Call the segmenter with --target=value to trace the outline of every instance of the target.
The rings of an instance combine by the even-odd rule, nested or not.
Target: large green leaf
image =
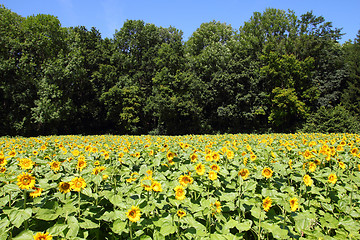
[[[79,225],[78,221],[74,216],[70,216],[67,220],[67,224],[69,228],[69,229],[66,235],[67,238],[74,237],[76,237],[78,234],[80,228]]]
[[[168,222],[166,222],[161,226],[160,231],[161,235],[166,236],[167,236],[176,232],[177,228],[176,226]]]
[[[57,223],[56,224],[49,228],[48,231],[50,235],[55,236],[63,236],[63,232],[68,228],[68,225],[67,224]]]
[[[51,209],[40,209],[36,212],[38,213],[34,216],[38,219],[47,221],[51,221],[56,219],[59,215],[55,210]]]
[[[288,232],[287,230],[283,229],[281,229],[279,225],[276,223],[272,223],[262,222],[261,225],[263,228],[272,233],[273,237],[276,239],[289,239]]]
[[[16,236],[17,237],[11,238],[14,240],[28,240],[33,239],[33,235],[34,235],[32,231],[28,230],[25,230],[23,231]]]
[[[119,219],[114,221],[112,227],[111,226],[112,231],[118,234],[121,234],[123,232],[128,232],[128,228],[127,221],[123,221]]]
[[[316,215],[313,213],[308,212],[310,211],[306,211],[300,213],[294,217],[295,222],[295,226],[296,230],[300,233],[305,230],[310,228],[316,221]]]
[[[32,215],[32,209],[28,208],[24,209],[20,209],[14,208],[13,209],[9,209],[3,210],[8,216],[11,223],[14,224],[18,229],[22,224],[23,222],[29,219]]]
[[[82,218],[81,220],[83,221],[79,222],[80,229],[81,228],[86,229],[90,229],[99,228],[99,224],[92,221],[86,218]]]
[[[343,217],[345,218],[340,219],[339,224],[339,226],[342,226],[351,233],[354,232],[358,232],[360,228],[360,223],[356,220],[355,220],[348,216]]]
[[[250,229],[252,225],[252,221],[249,219],[245,219],[243,222],[239,223],[235,226],[239,231],[240,232],[242,232],[250,230]]]

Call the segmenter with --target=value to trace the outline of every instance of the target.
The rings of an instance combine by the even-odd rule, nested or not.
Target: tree
[[[343,132],[348,133],[356,133],[360,131],[360,124],[359,119],[355,116],[349,111],[341,105],[337,105],[336,107],[332,108],[327,108],[323,106],[318,109],[316,113],[312,114],[307,120],[302,129],[302,131],[307,132],[337,133]]]
[[[269,120],[275,127],[276,131],[287,131],[291,130],[294,131],[296,126],[297,125],[293,124],[299,122],[299,119],[304,119],[306,115],[306,105],[301,101],[298,98],[294,88],[290,88],[286,89],[277,87],[272,90],[271,105],[272,105],[271,112],[269,116]]]
[[[359,118],[360,114],[360,87],[359,89],[360,81],[360,29],[357,35],[353,42],[352,41],[345,43],[343,47],[345,52],[345,60],[346,68],[348,73],[348,77],[346,83],[346,87],[343,93],[342,98],[342,102],[345,108],[349,110],[353,113]]]
[[[1,7],[1,24],[8,25],[3,27],[1,33],[2,45],[2,65],[1,69],[2,81],[1,88],[4,92],[3,96],[4,110],[4,119],[9,125],[5,132],[16,134],[28,135],[33,134],[36,130],[31,118],[31,110],[34,106],[34,103],[37,98],[37,90],[38,84],[43,75],[43,67],[46,63],[54,60],[58,52],[64,46],[63,41],[63,30],[58,19],[54,16],[41,14],[24,18],[12,13],[4,7]]]
[[[231,58],[236,55],[232,53],[232,49],[237,49],[235,37],[235,33],[231,26],[219,22],[213,21],[208,23],[203,23],[192,35],[186,43],[187,60],[191,71],[199,78],[201,88],[199,101],[202,111],[201,117],[202,121],[202,127],[205,132],[214,131],[221,131],[223,132],[230,129],[229,119],[233,120],[235,107],[234,103],[237,93],[242,93],[242,83],[237,82],[239,73],[243,69],[236,69],[234,61],[237,60]]]
[[[247,67],[251,72],[252,100],[251,112],[255,112],[255,121],[261,125],[266,126],[270,116],[274,110],[271,104],[274,99],[269,99],[275,87],[295,90],[297,99],[305,104],[307,111],[315,111],[320,106],[334,106],[339,103],[341,91],[346,75],[343,63],[343,54],[340,46],[337,42],[342,36],[341,29],[333,28],[331,22],[326,22],[324,18],[315,16],[309,12],[298,17],[291,11],[286,12],[282,10],[268,8],[262,13],[255,12],[252,18],[240,28],[238,39],[242,45],[244,50],[251,59]],[[294,125],[300,123],[296,121]]]
[[[101,64],[105,64],[109,62],[109,57],[103,56],[103,41],[99,32],[94,27],[89,31],[84,27],[66,28],[66,47],[58,52],[56,59],[43,65],[43,75],[37,87],[38,91],[38,99],[35,100],[35,105],[32,109],[32,119],[38,126],[38,130],[44,134],[57,133],[87,133],[96,132],[100,130],[102,122],[103,108],[99,100],[101,88],[98,72]]]

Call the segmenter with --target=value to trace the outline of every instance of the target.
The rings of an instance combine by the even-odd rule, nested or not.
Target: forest
[[[355,39],[340,43],[344,33],[320,16],[316,16],[310,11],[299,16],[292,11],[269,8],[262,12],[254,12],[251,18],[235,30],[230,24],[213,21],[201,24],[185,42],[181,29],[159,27],[141,20],[126,20],[121,28],[114,33],[113,38],[102,38],[100,32],[95,28],[88,29],[83,26],[63,27],[56,16],[42,14],[24,17],[0,5],[0,136],[30,136],[60,134],[152,134],[171,135],[194,134],[297,132],[359,132],[360,125],[360,31]]]

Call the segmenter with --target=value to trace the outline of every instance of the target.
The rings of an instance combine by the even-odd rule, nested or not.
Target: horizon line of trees
[[[257,12],[237,30],[227,24],[214,21],[203,23],[184,43],[182,31],[172,27],[164,28],[139,20],[127,20],[120,30],[116,30],[112,39],[102,38],[100,32],[93,27],[89,30],[82,26],[64,28],[56,16],[42,14],[23,17],[0,5],[0,135],[21,135],[26,136],[60,134],[191,134],[287,132],[305,131],[310,132],[358,132],[360,127],[360,31],[355,39],[339,44],[342,34],[341,29],[335,28],[321,16],[315,16],[310,12],[297,16],[293,11],[268,8],[263,13]]]

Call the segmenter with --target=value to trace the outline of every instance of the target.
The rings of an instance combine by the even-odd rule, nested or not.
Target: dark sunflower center
[[[30,179],[27,177],[26,176],[23,180],[23,182],[26,186],[27,185],[30,183]]]

